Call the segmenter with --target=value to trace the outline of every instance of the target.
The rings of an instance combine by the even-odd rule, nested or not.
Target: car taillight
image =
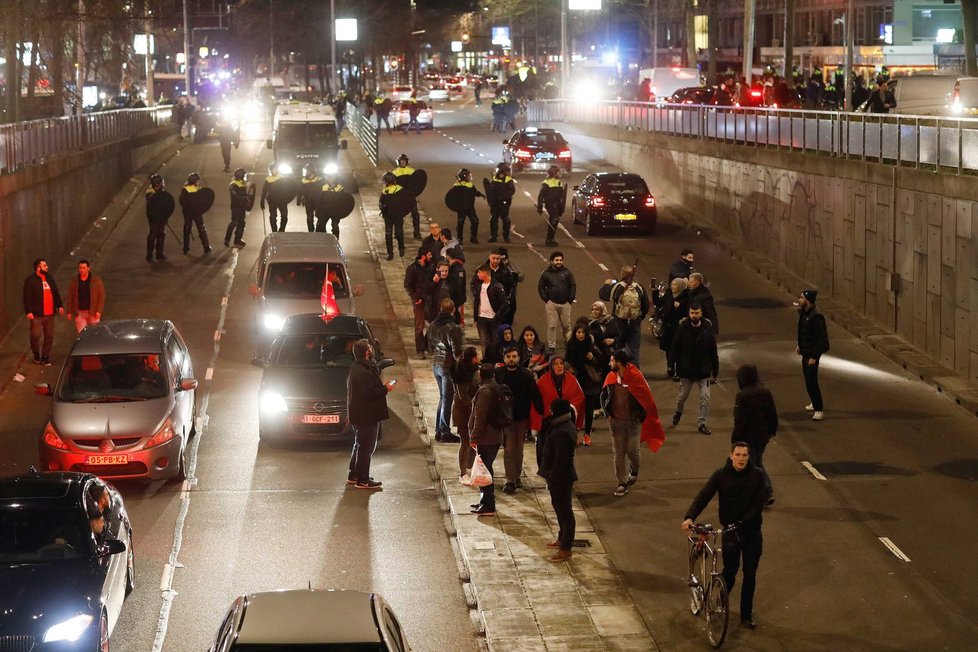
[[[67,444],[62,440],[50,420],[47,424],[43,434],[43,440],[45,444],[51,447],[63,450],[68,450]]]
[[[593,196],[592,199],[592,205],[596,207],[600,207],[605,205],[605,201],[603,197],[599,196]]]
[[[571,158],[571,151],[568,149],[563,149],[565,150],[561,150],[558,154],[558,158],[565,159]]]
[[[756,90],[752,90],[750,93],[751,97],[758,98],[762,96],[762,95],[761,91]]]
[[[531,156],[531,152],[527,150],[523,149],[518,149],[516,152],[516,156],[519,158],[530,158]]]
[[[146,444],[144,448],[149,448],[160,445],[174,438],[176,434],[171,420],[167,419],[161,427]]]
[[[655,201],[654,196],[650,195],[646,197],[645,202],[645,206],[650,208],[655,207]]]

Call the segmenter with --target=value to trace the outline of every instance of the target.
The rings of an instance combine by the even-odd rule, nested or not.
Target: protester
[[[470,445],[469,421],[476,392],[480,384],[479,371],[482,359],[477,347],[467,345],[457,361],[452,374],[452,379],[455,398],[452,405],[452,422],[456,428],[456,434],[459,439],[459,446],[458,457],[460,482],[467,484],[467,474],[473,463],[475,454]]]
[[[571,403],[563,399],[556,399],[551,405],[551,414],[545,421],[541,434],[542,446],[538,474],[546,479],[551,501],[558,523],[558,536],[546,547],[559,549],[549,560],[554,562],[567,561],[572,555],[572,549],[576,528],[576,522],[572,507],[572,488],[578,478],[574,464],[575,446],[577,430],[573,424],[574,415]]]
[[[764,466],[763,458],[766,447],[771,439],[777,435],[779,424],[776,406],[770,390],[763,385],[759,377],[757,366],[752,364],[743,364],[737,371],[736,376],[740,390],[736,396],[734,407],[734,422],[731,438],[732,443],[740,441],[748,443],[750,458],[754,465],[765,471],[765,505],[773,505],[775,501],[771,479]]]
[[[599,291],[599,298],[612,303],[611,315],[612,313],[618,333],[617,343],[630,351],[636,367],[640,367],[641,326],[649,310],[649,300],[642,285],[634,281],[635,267],[627,265],[621,268],[620,280],[607,279]]]
[[[551,414],[552,404],[559,399],[567,400],[574,406],[576,416],[574,420],[577,430],[583,426],[584,414],[586,399],[580,384],[574,374],[568,371],[563,356],[556,355],[551,358],[550,369],[537,380],[537,388],[540,394],[543,409],[539,411],[533,408],[530,415],[530,429],[534,431],[540,431],[544,420]],[[538,451],[542,449],[538,441]]]
[[[71,322],[73,315],[76,330],[79,334],[87,325],[99,323],[104,309],[105,299],[105,292],[104,285],[100,277],[91,272],[91,266],[89,260],[81,260],[78,264],[78,275],[72,279],[67,295],[66,318]]]
[[[570,337],[571,317],[571,307],[576,297],[576,283],[574,275],[564,264],[564,254],[559,251],[555,251],[550,254],[548,267],[541,273],[538,284],[538,293],[545,306],[547,322],[548,347],[550,352],[555,352],[558,340],[565,342]]]
[[[807,392],[811,401],[805,409],[813,412],[812,421],[820,421],[824,419],[824,405],[818,379],[818,371],[821,356],[829,350],[830,346],[825,318],[816,306],[817,291],[813,289],[803,290],[798,300],[799,314],[796,354],[801,355],[802,368]]]
[[[451,375],[457,361],[461,356],[464,337],[461,329],[454,321],[455,305],[450,298],[445,298],[440,302],[439,313],[428,327],[427,336],[428,349],[432,354],[432,370],[439,389],[439,400],[436,413],[435,440],[443,442],[457,442],[459,438],[452,435],[450,427],[454,390]]]
[[[672,420],[672,425],[677,426],[681,419],[686,401],[693,385],[698,386],[700,397],[698,420],[698,430],[701,434],[708,435],[713,434],[707,424],[711,400],[710,384],[717,381],[719,365],[716,337],[711,324],[703,315],[702,307],[696,302],[690,304],[688,317],[681,320],[672,344],[671,353],[675,363],[676,373],[680,380],[680,389],[678,394],[676,410]]]
[[[38,257],[33,264],[34,272],[25,279],[22,293],[24,311],[29,321],[30,343],[34,364],[50,366],[50,353],[53,346],[54,330],[54,314],[63,315],[64,309],[54,276],[50,274],[47,260]]]
[[[380,370],[375,359],[375,351],[368,340],[362,339],[354,343],[353,352],[355,361],[350,370],[347,380],[347,409],[348,419],[354,431],[354,442],[349,467],[347,484],[354,485],[357,489],[382,490],[382,482],[370,478],[370,465],[379,437],[380,423],[388,419],[387,394],[394,388],[395,380],[382,383]]]
[[[493,464],[504,439],[504,429],[494,426],[489,414],[496,408],[496,381],[494,375],[494,367],[490,364],[483,364],[479,371],[480,383],[473,400],[468,428],[471,448],[475,450],[495,480]],[[493,515],[496,509],[494,482],[480,488],[480,502],[472,506],[471,513],[480,516]]]
[[[505,349],[503,356],[503,366],[496,370],[496,381],[501,384],[506,384],[512,392],[514,400],[513,409],[513,421],[510,427],[505,428],[503,445],[505,449],[504,464],[506,479],[504,490],[507,494],[515,493],[518,487],[522,486],[520,478],[522,471],[525,439],[532,407],[542,414],[543,410],[542,400],[533,374],[519,363],[519,354],[515,346]]]
[[[583,446],[590,446],[594,411],[599,408],[599,397],[607,365],[602,356],[587,328],[587,320],[583,318],[578,320],[571,337],[566,344],[566,361],[580,385],[585,397],[585,403],[583,413]]]
[[[517,346],[519,353],[521,366],[530,370],[537,379],[545,373],[549,365],[550,356],[540,339],[537,330],[531,325],[527,325],[522,331],[518,339]]]

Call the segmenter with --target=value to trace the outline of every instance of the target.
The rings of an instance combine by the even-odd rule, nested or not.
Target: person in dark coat
[[[698,431],[705,435],[713,434],[707,425],[711,398],[710,384],[717,380],[719,365],[716,338],[711,324],[704,316],[702,307],[698,303],[692,302],[689,307],[688,317],[681,320],[672,344],[672,354],[680,381],[680,389],[677,399],[677,406],[672,422],[673,426],[677,426],[682,416],[685,403],[694,384],[699,387],[700,399],[698,419]]]
[[[607,363],[610,359],[613,351],[623,345],[621,335],[617,327],[616,319],[608,313],[606,304],[602,301],[594,301],[590,310],[590,318],[587,325],[595,345],[601,353],[602,359]],[[601,375],[607,375],[608,369],[606,365]]]
[[[599,299],[611,302],[611,310],[619,336],[616,345],[628,348],[632,355],[635,366],[640,368],[640,350],[642,339],[642,326],[650,308],[650,301],[643,287],[634,280],[635,267],[631,265],[622,266],[619,280],[607,279],[598,291]]]
[[[503,353],[507,348],[517,345],[512,326],[507,323],[502,323],[497,327],[495,339],[490,347],[489,347],[485,362],[496,364],[502,363]]]
[[[150,178],[150,184],[145,192],[146,214],[149,225],[149,231],[147,239],[146,256],[147,262],[152,262],[154,252],[158,261],[167,259],[163,251],[165,234],[169,216],[164,216],[166,199],[164,178],[158,174],[153,174]]]
[[[503,441],[503,430],[494,426],[489,418],[489,414],[494,406],[494,388],[496,384],[494,367],[490,364],[483,364],[479,371],[480,383],[473,400],[468,429],[470,441],[470,447],[476,451],[494,479],[496,475],[493,469],[493,464]],[[472,507],[471,513],[478,516],[495,514],[495,503],[494,482],[480,489],[480,502]]]
[[[498,238],[498,223],[502,220],[502,233],[505,243],[510,243],[511,221],[509,214],[513,198],[516,192],[515,182],[511,176],[511,168],[509,163],[499,162],[490,180],[490,190],[486,192],[489,196],[490,220],[490,243],[497,242]]]
[[[425,336],[425,303],[426,291],[431,273],[431,252],[423,248],[419,248],[418,254],[414,262],[406,268],[403,286],[412,303],[414,318],[414,330],[416,353],[419,359],[425,359],[427,347]]]
[[[530,370],[537,379],[545,373],[549,367],[550,356],[547,349],[539,337],[537,330],[531,325],[527,325],[522,331],[517,341],[517,347],[520,357],[520,365]]]
[[[429,326],[427,333],[428,347],[432,355],[432,370],[439,389],[439,401],[436,413],[435,441],[444,442],[459,442],[458,438],[451,434],[451,414],[454,397],[454,389],[451,376],[456,360],[461,356],[464,337],[461,329],[454,321],[455,306],[451,299],[446,297],[440,302],[438,314]]]
[[[373,452],[376,448],[379,437],[380,424],[389,418],[387,403],[387,395],[393,388],[395,381],[390,379],[386,384],[381,381],[381,372],[376,362],[374,349],[368,340],[362,339],[354,343],[353,352],[355,361],[350,370],[347,380],[347,415],[355,436],[349,467],[347,483],[354,485],[357,489],[382,490],[382,483],[370,477],[370,466]]]
[[[464,265],[464,260],[460,247],[449,247],[445,252],[449,265],[448,283],[449,294],[456,306],[455,321],[464,328],[464,305],[467,300],[467,274]]]
[[[740,390],[735,399],[734,414],[734,422],[731,438],[732,443],[739,441],[745,442],[749,445],[750,458],[754,465],[765,471],[766,505],[771,505],[775,502],[771,480],[764,467],[763,458],[767,444],[777,433],[779,423],[776,406],[772,394],[761,382],[756,364],[743,364],[737,371],[736,376]]]
[[[457,213],[457,231],[456,236],[460,242],[464,242],[464,230],[466,218],[470,221],[470,244],[479,244],[478,235],[479,219],[475,207],[475,201],[477,197],[485,198],[484,194],[477,189],[472,182],[471,172],[467,168],[463,168],[456,175],[457,179],[453,186],[453,190],[459,187],[465,194],[464,206]]]
[[[458,360],[452,373],[452,380],[455,397],[452,406],[452,419],[459,441],[458,459],[460,472],[460,481],[467,485],[466,476],[474,461],[475,451],[470,447],[469,425],[474,399],[480,383],[479,368],[482,363],[482,358],[477,346],[466,346]]]
[[[505,453],[504,458],[504,467],[506,478],[504,492],[508,494],[515,493],[522,484],[520,479],[523,464],[525,436],[528,428],[531,408],[543,414],[543,403],[537,384],[537,377],[519,363],[519,354],[515,347],[510,347],[503,352],[503,366],[496,369],[496,381],[509,386],[514,396],[513,413],[513,423],[503,431]]]
[[[743,557],[743,583],[741,590],[740,611],[742,624],[751,629],[756,628],[752,611],[757,571],[762,551],[762,512],[765,500],[764,472],[749,462],[749,446],[744,442],[737,442],[732,445],[729,459],[724,466],[713,473],[686,511],[682,527],[688,533],[695,520],[706,507],[715,494],[719,494],[719,519],[722,526],[736,525],[736,532],[723,536],[723,576],[729,592],[733,590],[740,565]]]
[[[671,264],[668,274],[668,281],[670,282],[676,278],[688,279],[690,275],[694,272],[694,254],[691,249],[687,248],[682,250],[679,258]]]
[[[817,291],[813,289],[803,290],[798,300],[799,314],[796,354],[801,355],[802,368],[806,386],[811,402],[805,409],[813,412],[812,421],[821,421],[824,417],[824,407],[818,379],[818,372],[820,357],[829,350],[829,341],[825,318],[815,306]]]
[[[183,245],[182,250],[184,255],[188,255],[190,250],[191,229],[195,225],[204,250],[205,255],[213,249],[210,247],[206,227],[203,220],[203,214],[199,213],[191,197],[202,188],[200,175],[194,171],[188,175],[187,182],[180,190],[179,201],[184,216],[183,233]]]
[[[719,336],[718,317],[713,296],[709,289],[705,284],[703,275],[697,272],[690,274],[687,292],[689,304],[695,303],[699,303],[703,311],[703,316],[712,324],[715,336]]]
[[[566,345],[566,360],[579,383],[585,396],[584,417],[583,425],[584,433],[582,442],[584,446],[590,446],[594,412],[599,406],[599,400],[603,379],[607,373],[607,364],[588,330],[586,317],[578,320]]]
[[[473,315],[483,352],[484,357],[488,357],[490,349],[495,340],[495,332],[501,320],[501,316],[509,310],[509,304],[505,289],[501,284],[493,279],[492,273],[488,265],[484,265],[477,270],[471,285],[473,300]]]
[[[64,315],[64,309],[61,297],[53,276],[49,271],[48,263],[44,258],[38,258],[33,263],[34,272],[25,278],[22,295],[24,311],[29,321],[30,343],[34,364],[50,366],[49,356],[53,345],[55,314]],[[41,339],[43,333],[43,346]]]
[[[669,291],[662,297],[663,329],[659,342],[660,349],[665,352],[667,363],[667,375],[678,383],[679,379],[675,371],[675,361],[672,355],[672,343],[680,322],[688,313],[688,296],[687,292],[688,282],[685,278],[677,277],[671,281]]]
[[[887,113],[897,105],[894,94],[889,88],[887,81],[881,79],[876,90],[871,93],[869,100],[869,113]]]
[[[450,266],[448,261],[442,260],[436,264],[427,266],[434,269],[434,273],[426,279],[424,316],[426,322],[432,323],[438,315],[443,299],[451,299],[450,287],[448,278]],[[453,323],[455,320],[455,307],[453,302]]]
[[[546,478],[552,506],[557,517],[559,530],[557,538],[546,546],[559,549],[549,560],[554,562],[567,561],[572,555],[572,548],[576,527],[572,506],[573,485],[578,479],[574,463],[577,432],[571,405],[566,399],[556,399],[551,405],[551,416],[545,420],[541,430],[542,452],[538,475]]]

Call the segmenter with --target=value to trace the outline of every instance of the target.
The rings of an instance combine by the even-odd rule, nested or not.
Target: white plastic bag
[[[488,469],[484,463],[480,455],[477,455],[472,468],[469,474],[470,480],[470,486],[479,487],[489,486],[493,483],[493,479]]]

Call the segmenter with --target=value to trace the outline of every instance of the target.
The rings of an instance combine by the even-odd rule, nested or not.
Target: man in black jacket
[[[812,421],[821,421],[824,417],[824,407],[818,379],[818,372],[820,357],[829,350],[829,341],[825,319],[815,306],[817,291],[813,289],[803,290],[798,300],[799,314],[796,354],[801,355],[803,374],[811,403],[806,406],[806,410],[813,411]]]
[[[354,431],[355,438],[349,468],[347,483],[359,489],[382,490],[382,483],[371,478],[369,473],[372,455],[378,442],[380,423],[389,418],[386,396],[393,388],[395,381],[391,380],[384,384],[381,380],[381,373],[374,358],[375,353],[369,340],[361,339],[354,344],[353,351],[355,362],[351,368],[347,380],[347,407],[348,419]]]
[[[685,404],[694,383],[699,387],[700,400],[698,419],[698,431],[706,436],[712,434],[706,423],[708,418],[711,398],[710,383],[717,380],[719,365],[716,339],[712,325],[703,315],[703,308],[697,303],[691,303],[689,309],[689,317],[681,320],[673,341],[671,353],[675,363],[676,373],[680,380],[680,388],[677,400],[677,406],[672,422],[673,426],[678,426]]]
[[[714,472],[687,509],[682,526],[687,533],[695,520],[706,507],[715,494],[719,494],[719,519],[722,526],[736,525],[736,531],[723,535],[723,576],[729,592],[734,588],[737,573],[743,556],[743,585],[741,589],[740,611],[742,624],[751,629],[756,627],[752,613],[757,571],[762,551],[762,513],[765,497],[763,471],[749,463],[749,446],[743,442],[737,442],[732,445],[729,459],[724,466]]]
[[[504,457],[504,465],[506,480],[504,492],[508,494],[515,493],[518,487],[523,486],[520,479],[523,463],[525,436],[529,421],[531,405],[540,413],[544,413],[542,397],[537,386],[535,375],[528,369],[520,364],[519,352],[515,346],[509,346],[503,352],[503,366],[496,370],[496,382],[508,385],[514,394],[513,415],[513,423],[504,429],[503,437]]]
[[[424,312],[427,282],[430,275],[429,263],[433,254],[430,251],[421,246],[415,260],[405,271],[404,288],[412,302],[414,314],[414,326],[416,353],[419,359],[425,359],[427,346],[424,334],[425,326],[425,316]]]
[[[556,399],[551,405],[551,416],[544,422],[537,445],[542,448],[538,474],[546,479],[552,505],[557,518],[559,530],[557,538],[546,546],[559,549],[549,560],[556,562],[568,560],[572,555],[572,548],[576,527],[572,506],[573,485],[578,479],[574,463],[577,433],[571,404],[566,399]]]
[[[496,335],[496,329],[501,322],[500,318],[509,310],[509,304],[504,287],[498,282],[493,279],[491,271],[488,265],[483,265],[478,270],[472,282],[471,287],[473,298],[473,319],[476,325],[484,357],[489,355],[489,349],[494,343]]]
[[[448,283],[450,297],[456,305],[455,320],[460,326],[464,328],[464,304],[466,303],[467,295],[466,271],[464,267],[464,261],[460,247],[451,247],[446,250],[445,254],[450,264],[449,270]]]
[[[688,281],[688,302],[691,304],[695,302],[700,304],[702,308],[704,317],[712,324],[714,333],[717,337],[719,334],[718,321],[718,315],[716,310],[713,296],[709,289],[705,284],[703,274],[696,272],[690,274]]]
[[[64,309],[61,297],[53,277],[49,272],[48,264],[45,259],[39,258],[34,261],[34,272],[25,279],[23,287],[23,307],[29,321],[30,342],[34,363],[47,366],[52,365],[48,357],[53,346],[54,326],[54,314],[63,315]],[[43,333],[43,345],[40,341]]]
[[[691,249],[687,248],[682,250],[679,258],[671,264],[668,274],[668,282],[672,282],[673,279],[678,278],[688,279],[694,270],[694,254]]]
[[[749,445],[749,454],[754,465],[764,470],[763,457],[767,444],[777,433],[779,423],[776,406],[771,391],[761,383],[756,364],[743,364],[737,371],[736,377],[740,390],[735,398],[733,430],[731,436],[731,442],[743,441]],[[773,505],[775,501],[770,476],[765,472],[766,505]]]
[[[541,273],[538,283],[538,292],[541,299],[545,304],[545,310],[547,321],[548,347],[551,353],[556,352],[559,323],[562,349],[570,336],[571,318],[571,307],[576,297],[576,282],[573,273],[565,266],[563,253],[559,251],[553,251],[549,257],[550,265]]]
[[[427,337],[428,347],[432,354],[432,370],[439,389],[439,401],[436,413],[435,441],[443,442],[458,442],[459,438],[451,433],[451,418],[454,395],[454,387],[452,381],[452,374],[456,361],[461,358],[464,338],[461,328],[454,322],[455,304],[449,297],[440,302],[438,314],[428,327]]]

